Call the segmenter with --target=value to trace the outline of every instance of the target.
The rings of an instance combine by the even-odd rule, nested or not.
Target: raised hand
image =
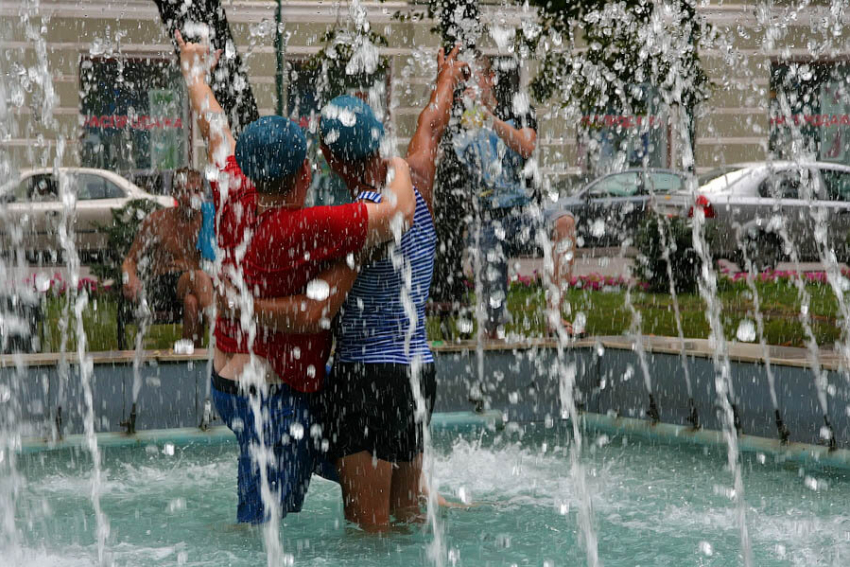
[[[198,80],[205,81],[206,75],[214,70],[221,56],[222,50],[217,50],[211,53],[208,45],[190,42],[185,41],[180,31],[176,29],[175,37],[180,53],[180,64],[181,70],[187,83],[191,84]]]
[[[461,45],[456,45],[447,57],[443,48],[440,48],[437,57],[437,62],[438,72],[437,81],[451,81],[453,87],[457,86],[460,82],[468,77],[470,72],[468,64],[457,59]]]

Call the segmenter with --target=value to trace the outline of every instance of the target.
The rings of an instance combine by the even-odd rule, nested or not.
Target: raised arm
[[[397,158],[390,158],[389,163],[386,188],[383,193],[384,197],[380,203],[367,203],[368,217],[367,236],[365,246],[369,247],[386,242],[400,235],[412,225],[416,206],[410,167],[405,159]]]
[[[190,104],[196,116],[201,134],[207,145],[209,163],[224,164],[227,157],[234,153],[235,143],[226,116],[207,81],[207,77],[214,69],[221,55],[221,50],[210,53],[208,46],[185,41],[178,29],[175,34],[180,54],[180,65],[187,87]]]
[[[537,134],[536,130],[530,127],[516,128],[498,118],[487,109],[486,111],[492,116],[493,124],[493,129],[509,148],[518,153],[522,158],[526,159],[530,157],[536,148]]]
[[[449,122],[455,89],[468,71],[467,64],[457,60],[459,46],[456,46],[446,58],[442,47],[438,55],[438,75],[428,103],[419,116],[416,130],[408,147],[407,159],[415,185],[431,209],[432,207],[433,184],[436,170],[436,160],[440,141]]]

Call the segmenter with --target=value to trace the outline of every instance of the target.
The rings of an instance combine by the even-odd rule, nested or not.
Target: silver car
[[[12,231],[21,229],[21,247],[29,254],[62,250],[57,229],[63,215],[63,204],[60,199],[58,185],[52,168],[25,170],[15,179],[0,186],[0,251],[6,252],[11,251],[13,243]],[[60,174],[66,175],[76,200],[68,204],[74,208],[74,231],[76,248],[82,252],[93,252],[105,250],[107,243],[107,236],[97,225],[110,225],[113,221],[111,211],[122,207],[132,200],[142,199],[154,201],[164,207],[174,206],[174,198],[164,196],[153,196],[117,174],[105,170],[85,168],[60,168]]]
[[[825,237],[825,251],[833,250],[840,262],[847,260],[847,238],[850,227],[850,167],[834,163],[816,162],[777,162],[751,163],[728,167],[703,177],[695,196],[686,190],[658,199],[656,210],[668,216],[693,215],[695,209],[701,210],[705,217],[707,234],[713,257],[729,259],[740,263],[744,249],[758,269],[771,269],[796,251],[799,261],[821,260],[816,235]]]
[[[678,171],[648,168],[650,169],[631,169],[605,175],[594,180],[585,186],[575,194],[561,199],[552,207],[561,210],[569,210],[576,217],[576,229],[579,246],[586,248],[601,247],[617,247],[628,238],[633,238],[646,213],[648,204],[654,198],[684,189],[686,185],[686,174]]]

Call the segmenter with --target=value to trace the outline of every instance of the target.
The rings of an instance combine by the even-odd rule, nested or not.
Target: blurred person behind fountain
[[[217,301],[223,308],[216,319],[211,392],[219,416],[234,431],[239,444],[237,521],[256,524],[272,521],[274,508],[282,515],[301,510],[313,471],[314,451],[310,401],[323,384],[331,343],[327,313],[338,309],[344,295],[338,292],[337,279],[349,273],[349,256],[391,239],[395,233],[411,223],[415,206],[411,180],[405,167],[396,167],[394,179],[387,190],[393,195],[381,204],[356,203],[331,207],[303,208],[311,178],[306,136],[295,122],[279,116],[264,116],[245,127],[236,142],[220,106],[207,81],[222,52],[210,53],[208,45],[184,42],[179,30],[176,36],[189,97],[208,151],[208,164],[218,170],[211,182],[218,224],[217,243],[222,255],[221,279],[230,284]],[[255,299],[304,293],[311,283],[322,281],[325,293],[315,293],[286,314],[285,325],[254,327],[241,314]],[[268,489],[276,500],[270,502],[262,494]],[[270,451],[272,455],[267,467],[261,462]]]
[[[175,171],[172,193],[176,201],[176,207],[153,211],[144,219],[122,266],[123,296],[130,301],[138,301],[144,286],[149,307],[153,311],[166,311],[178,316],[182,313],[183,323],[182,337],[192,341],[196,347],[200,347],[203,339],[203,313],[213,303],[213,289],[211,277],[201,269],[201,253],[199,244],[202,232],[203,216],[201,211],[203,194],[203,180],[201,172],[188,168]]]
[[[452,135],[453,160],[464,175],[453,177],[451,183],[461,186],[442,191],[451,201],[452,210],[443,212],[457,217],[457,231],[461,230],[464,215],[469,216],[476,208],[481,217],[480,252],[483,262],[481,289],[486,308],[485,330],[490,339],[503,338],[508,287],[508,258],[534,251],[538,231],[548,229],[553,251],[555,281],[563,293],[570,282],[575,251],[575,218],[566,210],[546,209],[541,211],[539,194],[534,190],[533,172],[526,167],[537,146],[537,124],[535,112],[524,95],[514,92],[510,104],[499,105],[495,96],[496,77],[490,58],[478,52],[474,65],[475,71],[463,94],[463,112],[460,118],[460,129]],[[438,274],[437,287],[457,278],[460,274]],[[451,270],[454,263],[447,259],[443,263],[443,270]],[[571,323],[562,319],[566,332],[572,333]],[[560,305],[554,305],[554,297],[550,297],[550,308],[560,310]],[[474,234],[467,234],[468,240],[473,241]]]

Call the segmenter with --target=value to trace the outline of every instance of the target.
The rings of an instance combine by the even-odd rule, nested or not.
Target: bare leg
[[[338,460],[337,465],[343,497],[345,519],[357,524],[366,532],[383,532],[389,530],[390,520],[390,497],[393,474],[392,464],[382,460],[373,461],[372,455],[365,450]]]
[[[194,270],[183,273],[178,281],[177,290],[178,297],[182,298],[188,293],[195,295],[201,309],[206,309],[211,306],[214,299],[214,292],[212,280],[208,274],[201,270]]]
[[[576,252],[575,219],[570,215],[565,215],[555,219],[552,236],[553,246],[552,254],[554,262],[554,282],[558,287],[560,300],[558,305],[554,305],[555,298],[550,296],[550,309],[556,309],[560,315],[564,296],[571,281]],[[562,319],[566,332],[572,334],[573,330],[571,322]]]
[[[182,338],[192,340],[196,347],[201,347],[203,339],[202,311],[209,307],[213,300],[213,287],[211,279],[207,274],[200,270],[194,270],[183,274],[178,281],[177,290],[178,297],[182,299],[184,309]]]
[[[423,493],[421,489],[422,461],[422,456],[420,453],[412,462],[397,463],[397,467],[392,473],[390,508],[390,514],[400,521],[412,521],[420,514],[420,497]]]
[[[203,329],[201,321],[201,317],[198,300],[194,294],[188,293],[183,298],[183,324],[182,335],[183,339],[192,340],[196,347],[199,347],[201,342]]]

